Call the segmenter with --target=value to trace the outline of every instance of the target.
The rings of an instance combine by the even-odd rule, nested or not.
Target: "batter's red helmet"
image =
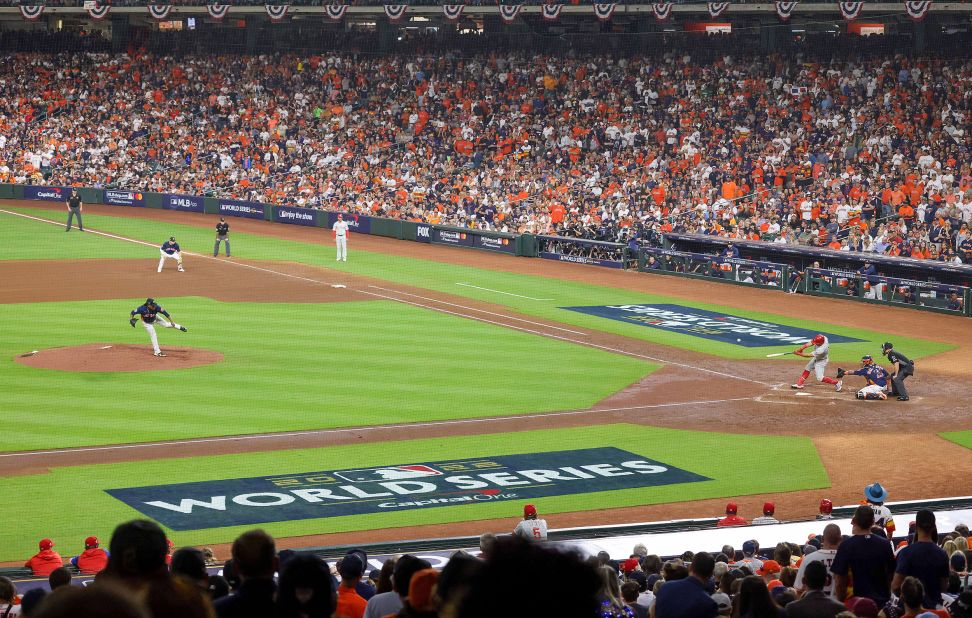
[[[821,334],[819,334],[812,339],[812,343],[815,345],[822,345],[825,341],[825,337]]]
[[[765,502],[763,506],[763,514],[766,516],[772,516],[775,512],[775,504],[772,502]]]
[[[733,515],[737,513],[738,509],[737,504],[733,502],[731,502],[726,505],[725,513],[728,515]]]
[[[819,513],[827,515],[831,514],[833,509],[833,505],[831,500],[825,498],[820,501],[819,509]]]

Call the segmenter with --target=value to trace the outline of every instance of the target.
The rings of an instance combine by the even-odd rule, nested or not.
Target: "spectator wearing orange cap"
[[[747,521],[737,515],[738,506],[733,501],[727,504],[725,511],[726,517],[718,520],[717,527],[738,526],[747,525]]]
[[[781,565],[775,560],[770,559],[763,562],[762,566],[756,570],[755,574],[763,578],[768,585],[776,579],[777,581],[782,570]]]
[[[54,544],[51,539],[45,538],[39,542],[39,552],[32,557],[25,563],[25,567],[30,568],[34,577],[48,577],[52,571],[63,566],[63,561],[60,555],[53,550]]]
[[[781,522],[774,517],[775,511],[775,504],[772,502],[765,502],[763,506],[763,512],[762,516],[757,517],[752,520],[752,525],[776,524]]]
[[[77,556],[71,558],[70,563],[82,572],[80,573],[89,575],[98,573],[105,569],[108,563],[109,553],[100,547],[99,539],[95,536],[90,536],[85,539],[84,544],[85,548],[83,552]]]
[[[546,541],[548,536],[548,529],[547,522],[543,519],[538,518],[537,510],[535,506],[531,504],[526,504],[524,508],[523,520],[517,524],[512,534],[524,539],[536,541]]]

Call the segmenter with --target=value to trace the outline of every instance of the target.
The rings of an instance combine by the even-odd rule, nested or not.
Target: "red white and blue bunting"
[[[402,4],[391,5],[387,4],[384,7],[384,11],[389,20],[393,22],[398,22],[404,17],[407,11],[408,5]]]
[[[95,3],[94,5],[86,8],[88,14],[93,20],[100,21],[107,17],[111,9],[110,5],[103,5]]]
[[[515,4],[499,4],[499,9],[501,20],[506,24],[511,24],[515,20],[523,5]]]
[[[844,19],[850,21],[856,19],[860,13],[865,3],[861,1],[852,1],[850,2],[840,2],[838,3],[840,11]]]
[[[347,4],[330,4],[325,6],[325,12],[327,17],[333,21],[340,21],[344,16],[347,10],[348,6]]]
[[[148,5],[147,8],[150,15],[153,19],[160,20],[164,20],[169,14],[171,10],[172,6],[170,5]]]
[[[279,22],[285,19],[289,11],[289,5],[265,5],[265,11],[272,22]]]
[[[672,3],[663,3],[661,4],[653,4],[651,5],[654,16],[659,21],[664,21],[668,19],[672,10]]]
[[[715,18],[719,16],[726,11],[730,4],[730,2],[708,2],[708,10],[711,18]]]
[[[446,20],[453,23],[457,22],[461,19],[465,5],[461,4],[452,5],[448,4],[442,5],[443,14]]]
[[[207,9],[209,16],[215,20],[219,21],[223,19],[229,12],[230,5],[226,4],[208,4]]]
[[[617,3],[604,4],[594,3],[593,6],[594,13],[598,20],[603,21],[607,21],[611,19],[616,9]]]
[[[784,21],[788,21],[793,11],[798,3],[795,1],[779,1],[775,3],[776,12],[779,18]]]
[[[28,6],[24,5],[20,5],[20,11],[23,18],[28,21],[35,21],[41,17],[44,11],[45,7],[44,5]]]
[[[932,3],[931,0],[910,0],[905,2],[906,11],[911,20],[918,21],[922,20],[930,7]]]
[[[561,11],[563,7],[563,4],[544,4],[541,8],[541,12],[544,20],[549,21],[556,21],[559,17]]]

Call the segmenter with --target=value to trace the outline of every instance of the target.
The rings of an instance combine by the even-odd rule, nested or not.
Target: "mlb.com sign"
[[[173,530],[187,530],[395,511],[629,489],[710,480],[703,476],[616,448],[607,447],[542,453],[510,455],[270,476],[107,490],[108,494]]]

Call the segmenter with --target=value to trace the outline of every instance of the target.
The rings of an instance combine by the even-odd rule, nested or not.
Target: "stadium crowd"
[[[162,55],[133,50],[126,54],[17,54],[0,63],[0,181],[30,184],[116,186],[138,190],[212,195],[504,231],[546,233],[623,242],[669,230],[874,252],[935,260],[972,262],[972,161],[968,152],[972,91],[972,61],[884,54],[834,57],[819,51],[785,56],[746,51],[727,38],[694,50],[689,45],[636,56],[558,56],[502,52],[464,57],[458,52],[380,56],[347,54],[246,56]]]
[[[117,526],[106,552],[94,537],[85,539],[85,551],[71,561],[83,573],[98,573],[92,585],[76,587],[49,539],[41,540],[39,552],[28,563],[36,575],[49,577],[51,592],[36,588],[19,597],[10,579],[0,576],[0,614],[12,618],[111,617],[168,618],[176,614],[188,618],[257,616],[343,618],[481,618],[501,616],[556,616],[584,618],[807,617],[972,618],[972,583],[969,571],[969,529],[962,524],[948,534],[938,534],[934,512],[919,509],[906,539],[893,545],[895,524],[883,501],[887,494],[877,483],[865,489],[866,503],[856,508],[848,531],[833,523],[831,501],[823,499],[818,520],[823,529],[801,544],[782,542],[764,551],[755,540],[745,541],[739,550],[727,544],[714,552],[690,552],[664,560],[639,542],[626,557],[613,557],[605,552],[586,557],[564,546],[546,542],[546,523],[531,504],[524,507],[524,519],[510,536],[482,535],[479,555],[456,551],[440,572],[424,559],[405,553],[379,565],[361,549],[352,549],[332,565],[312,554],[276,549],[275,540],[262,530],[245,531],[235,541],[219,576],[206,570],[215,563],[212,551],[188,547],[173,551],[162,530],[153,522],[137,520]],[[731,502],[719,527],[745,525]],[[770,502],[752,525],[779,523]]]

